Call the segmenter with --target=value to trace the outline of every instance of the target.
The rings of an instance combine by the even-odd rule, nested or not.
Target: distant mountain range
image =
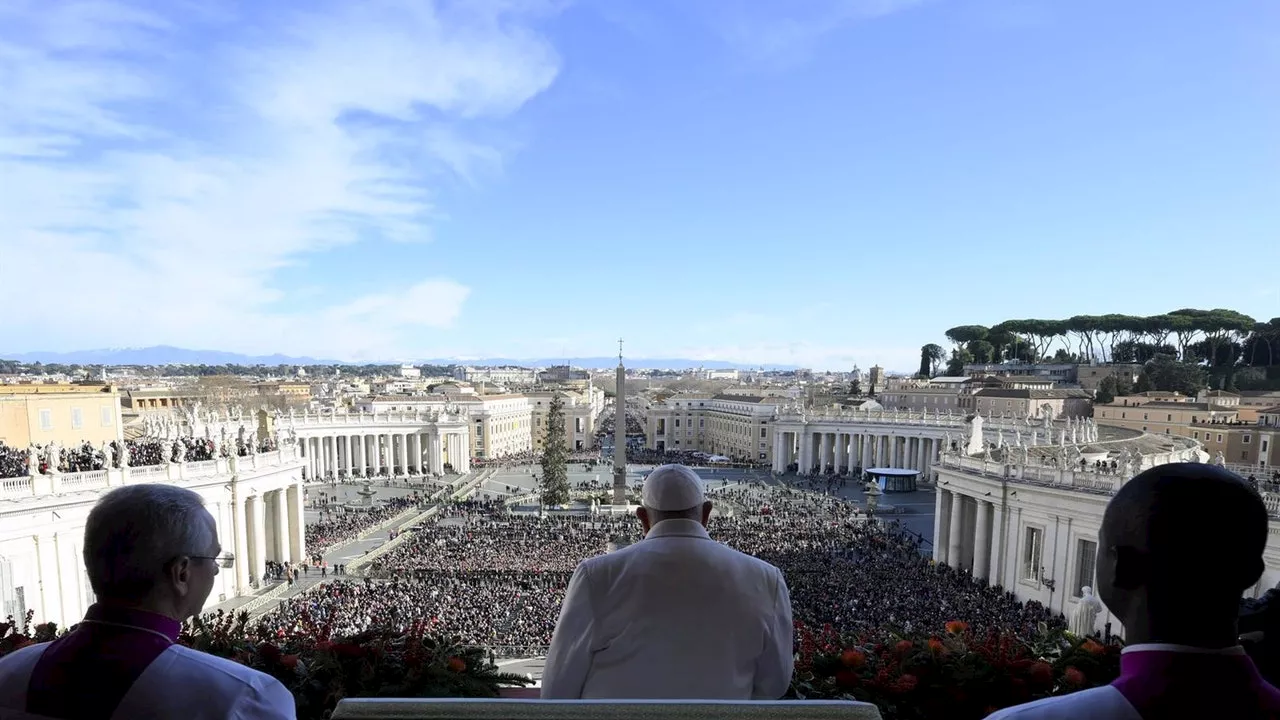
[[[410,363],[414,364],[487,366],[494,365],[512,365],[528,367],[544,367],[566,363],[585,368],[602,368],[616,366],[616,357],[552,358],[435,358],[406,361],[390,360],[379,362],[348,362],[277,354],[258,356],[211,350],[193,350],[168,346],[143,347],[61,352],[0,353],[0,360],[12,360],[25,363],[96,365],[222,365],[227,364],[250,365],[350,365]],[[709,360],[695,360],[684,358],[627,358],[626,366],[635,369],[682,369],[686,368],[792,370],[798,366],[769,364],[755,365]]]

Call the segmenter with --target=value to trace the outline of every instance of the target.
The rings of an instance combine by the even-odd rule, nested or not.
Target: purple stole
[[[108,720],[134,683],[154,660],[177,640],[182,625],[173,619],[145,611],[117,607],[96,603],[89,608],[83,621],[69,633],[51,643],[33,668],[28,687],[26,709],[29,713],[68,720]]]
[[[1280,691],[1262,678],[1251,660],[1240,647],[1217,651],[1201,651],[1183,646],[1152,644],[1129,646],[1121,655],[1121,674],[1112,684],[1138,712],[1144,720],[1199,718],[1229,718],[1233,720],[1280,718]]]

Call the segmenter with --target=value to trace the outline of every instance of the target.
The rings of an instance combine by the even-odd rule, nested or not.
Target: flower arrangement
[[[797,624],[797,662],[790,696],[806,699],[848,699],[875,703],[886,720],[910,720],[945,717],[961,720],[982,718],[1000,708],[1109,683],[1119,675],[1120,644],[1073,637],[1065,631],[1041,626],[1036,637],[1027,640],[1006,632],[972,633],[964,621],[950,621],[938,635],[901,633],[882,627],[855,637],[842,637],[829,626],[816,630]]]
[[[499,671],[487,658],[482,648],[465,646],[429,635],[421,624],[403,631],[371,631],[351,638],[331,639],[326,632],[297,631],[275,643],[257,641],[250,630],[248,614],[217,613],[188,622],[177,642],[197,650],[236,661],[277,678],[294,696],[299,720],[320,720],[327,717],[340,700],[347,697],[497,697],[500,686],[524,686],[530,682],[524,677]],[[20,625],[12,619],[0,625],[0,657],[33,643],[52,641],[60,634],[53,623],[31,627],[32,611]]]

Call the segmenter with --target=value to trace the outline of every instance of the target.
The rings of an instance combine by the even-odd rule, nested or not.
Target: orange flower
[[[858,684],[859,678],[858,674],[850,670],[841,670],[836,672],[834,677],[837,685],[843,689],[850,689]]]
[[[447,661],[447,665],[450,670],[456,673],[463,673],[466,669],[466,663],[461,658],[454,656],[456,657],[450,657]]]
[[[942,641],[936,637],[931,637],[927,643],[929,650],[935,653],[939,653],[944,651],[945,647]]]
[[[841,655],[841,661],[844,666],[848,668],[855,669],[862,667],[866,661],[865,655],[861,652],[855,649],[845,650]]]
[[[1069,685],[1075,686],[1079,686],[1084,684],[1086,680],[1084,673],[1072,666],[1070,666],[1065,669],[1063,676],[1064,681]]]
[[[900,653],[905,653],[909,651],[913,648],[913,643],[908,640],[901,640],[896,644],[895,649]]]
[[[1031,664],[1029,671],[1029,675],[1032,681],[1038,684],[1047,684],[1051,682],[1053,678],[1053,671],[1052,667],[1048,662],[1038,661]]]
[[[951,634],[959,634],[968,629],[968,625],[966,622],[958,620],[955,620],[945,623],[945,630]]]
[[[1084,651],[1092,655],[1102,655],[1105,651],[1104,646],[1092,639],[1088,639],[1079,647]]]

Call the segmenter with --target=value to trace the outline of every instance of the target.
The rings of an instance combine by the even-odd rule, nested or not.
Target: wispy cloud
[[[0,307],[8,307],[0,350],[79,348],[112,344],[168,344],[359,358],[403,354],[405,330],[448,327],[458,318],[470,290],[437,272],[373,296],[287,310],[277,273],[335,247],[364,242],[429,242],[439,182],[471,182],[502,163],[502,151],[471,137],[471,124],[508,116],[552,83],[559,61],[548,43],[528,28],[527,15],[555,9],[546,3],[503,0],[448,5],[406,0],[288,4],[86,2],[8,2],[0,10],[0,262]]]
[[[805,62],[820,42],[827,36],[852,23],[880,18],[910,9],[930,0],[800,0],[780,4],[760,3],[749,0],[738,0],[717,5],[713,23],[723,37],[734,49],[755,62],[776,67],[788,67]]]

